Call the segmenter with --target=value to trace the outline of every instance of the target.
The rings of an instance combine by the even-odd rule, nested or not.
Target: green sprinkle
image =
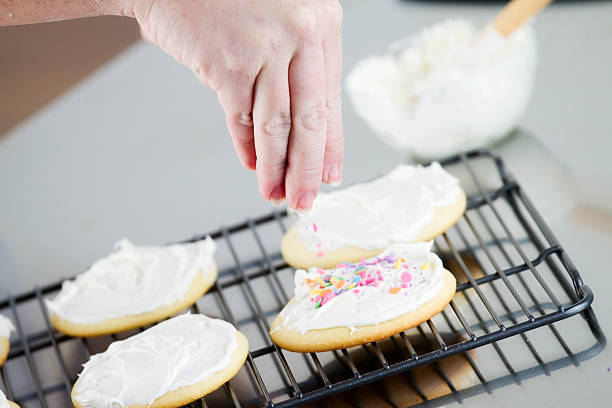
[[[321,304],[321,302],[322,298],[319,298],[319,299],[315,305],[314,308],[316,309],[320,308]]]

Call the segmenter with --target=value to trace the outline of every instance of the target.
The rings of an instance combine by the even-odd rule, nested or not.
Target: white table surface
[[[97,258],[109,253],[115,240],[126,236],[141,244],[158,244],[181,239],[270,210],[269,205],[259,198],[254,174],[242,169],[235,156],[215,94],[199,85],[193,74],[154,47],[139,42],[0,140],[0,298],[79,272]],[[612,2],[562,2],[547,9],[535,22],[541,54],[536,88],[529,108],[519,125],[540,140],[550,156],[570,177],[532,183],[534,190],[541,184],[572,192],[571,200],[581,203],[583,217],[569,210],[549,219],[553,229],[596,294],[595,310],[605,331],[612,335],[612,314],[612,301],[606,290],[612,290],[607,254],[612,245],[612,167],[610,160],[612,149]],[[460,15],[479,22],[489,20],[498,8],[481,3],[462,5],[441,2],[352,0],[344,3],[344,43],[345,73],[363,56],[382,51],[389,42],[445,18]],[[612,384],[612,374],[605,371],[612,363],[612,354],[608,349],[579,368],[565,368],[552,375],[471,398],[469,407],[501,406],[570,407],[589,401],[589,406],[602,406]],[[345,183],[366,179],[392,168],[404,158],[377,140],[353,111],[345,97],[346,161],[344,175]],[[525,149],[525,156],[535,173],[539,166]],[[590,206],[600,206],[604,211],[589,212]]]

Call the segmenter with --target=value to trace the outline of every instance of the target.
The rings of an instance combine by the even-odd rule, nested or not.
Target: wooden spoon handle
[[[554,0],[513,0],[508,3],[496,17],[493,23],[493,25],[498,32],[507,37],[526,22],[530,17],[538,13],[540,10],[553,1]]]

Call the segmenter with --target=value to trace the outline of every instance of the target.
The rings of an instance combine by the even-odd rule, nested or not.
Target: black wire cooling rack
[[[231,322],[249,338],[251,352],[239,374],[220,389],[193,403],[188,407],[225,406],[291,407],[326,398],[321,404],[340,406],[338,398],[348,394],[349,405],[368,406],[364,401],[356,401],[356,387],[375,387],[373,393],[394,406],[421,404],[429,406],[462,399],[476,393],[489,392],[508,383],[520,384],[525,379],[571,365],[576,365],[598,353],[607,343],[590,308],[594,294],[583,281],[571,260],[500,159],[487,151],[472,151],[440,162],[459,178],[468,195],[468,210],[457,224],[434,241],[436,250],[458,279],[457,294],[446,309],[422,325],[379,342],[331,352],[302,354],[281,350],[272,343],[268,335],[269,324],[292,295],[293,271],[280,257],[279,243],[289,221],[286,212],[275,212],[209,233],[219,243],[216,259],[220,272],[215,286],[190,309]],[[126,338],[146,328],[113,335],[85,339],[66,336],[54,330],[50,324],[43,300],[60,290],[61,281],[0,300],[0,312],[12,319],[16,327],[7,363],[0,368],[1,384],[8,397],[24,407],[70,407],[69,394],[83,363],[93,354],[104,351],[111,341]],[[414,398],[405,401],[397,400],[400,387],[406,387]],[[428,381],[438,381],[444,390],[432,394]],[[420,375],[420,370],[429,367],[434,379]],[[460,370],[448,368],[452,359],[459,362]],[[203,234],[185,242],[203,240]]]

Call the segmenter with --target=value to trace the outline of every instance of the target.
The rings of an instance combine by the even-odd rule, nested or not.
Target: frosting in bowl
[[[168,392],[203,381],[211,375],[226,368],[237,346],[236,330],[230,323],[198,314],[185,314],[165,321],[145,331],[125,340],[113,342],[105,352],[92,356],[80,374],[74,399],[85,408],[113,408],[119,406],[147,405]]]
[[[9,319],[4,316],[0,314],[0,337],[4,337],[7,338],[9,337],[11,332],[15,330],[15,328],[13,324]]]
[[[60,292],[55,299],[46,301],[48,309],[58,316],[75,323],[97,323],[108,319],[148,312],[180,301],[197,274],[206,274],[213,263],[213,255],[215,251],[215,242],[208,236],[205,240],[193,243],[171,245],[162,247],[150,246],[136,246],[124,239],[115,244],[117,251],[96,262],[86,271],[79,275],[73,280],[65,281]]]
[[[436,158],[486,145],[508,134],[526,109],[533,86],[537,62],[537,51],[534,31],[528,23],[506,38],[491,27],[479,28],[467,20],[455,18],[438,23],[391,46],[393,53],[369,57],[359,62],[348,76],[347,87],[354,107],[381,139],[396,149],[409,152],[423,158]]]
[[[396,242],[412,242],[418,235],[421,229],[433,220],[435,208],[452,204],[456,202],[461,191],[458,180],[442,168],[439,163],[435,162],[426,167],[422,166],[400,165],[388,174],[373,181],[354,185],[342,190],[319,194],[315,200],[312,210],[306,214],[299,214],[298,231],[302,243],[312,251],[326,251],[351,246],[367,249],[384,248]]]
[[[304,333],[311,330],[338,327],[350,327],[358,330],[360,326],[373,325],[383,322],[413,311],[436,296],[444,286],[443,279],[444,269],[440,258],[430,250],[432,242],[423,242],[414,244],[398,244],[391,246],[378,256],[353,264],[340,264],[335,268],[326,270],[314,267],[307,270],[297,270],[294,277],[295,289],[295,298],[279,313],[283,320],[277,328],[284,327]]]

